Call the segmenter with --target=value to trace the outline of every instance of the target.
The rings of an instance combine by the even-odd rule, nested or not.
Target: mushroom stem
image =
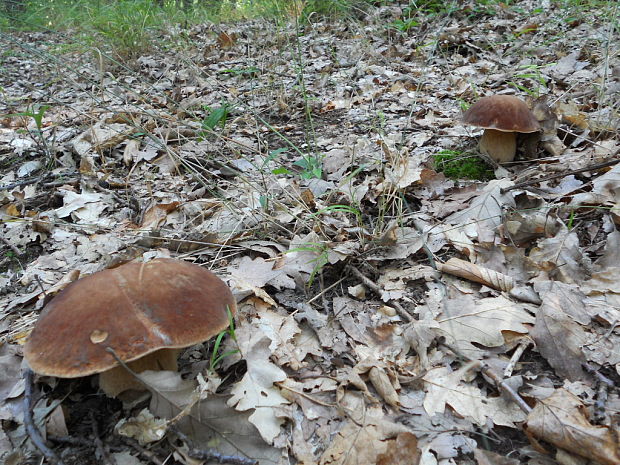
[[[136,360],[126,363],[131,372],[127,370],[124,366],[117,366],[99,374],[99,386],[105,393],[109,397],[115,397],[122,392],[130,389],[137,390],[145,390],[144,384],[135,377],[133,373],[140,373],[147,370],[164,370],[177,371],[177,358],[182,349],[162,349],[151,353]]]
[[[485,129],[479,144],[481,152],[487,155],[494,160],[499,163],[509,162],[514,160],[516,153],[516,132],[508,132],[491,129]]]

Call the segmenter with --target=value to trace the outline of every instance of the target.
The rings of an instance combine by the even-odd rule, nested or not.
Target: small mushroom
[[[517,97],[508,95],[494,95],[481,98],[466,111],[463,116],[463,123],[484,128],[483,134],[479,144],[480,151],[499,163],[513,161],[516,154],[516,133],[531,133],[540,130],[540,125],[525,103]]]
[[[236,308],[235,299],[226,284],[211,272],[199,266],[173,259],[158,259],[145,263],[128,263],[113,269],[106,269],[74,282],[57,295],[43,310],[24,348],[24,355],[32,370],[38,374],[63,378],[75,378],[99,373],[100,386],[107,395],[113,397],[129,389],[144,390],[143,386],[117,362],[110,349],[135,372],[147,370],[177,370],[177,356],[181,349],[203,342],[223,331],[229,324],[228,310],[234,315]]]

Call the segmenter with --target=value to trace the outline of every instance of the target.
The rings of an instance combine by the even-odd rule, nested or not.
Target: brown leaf
[[[584,253],[579,244],[579,239],[576,233],[565,229],[558,233],[555,237],[546,239],[539,242],[539,246],[533,249],[528,257],[537,264],[551,279],[561,281],[567,283],[579,283],[588,278],[588,271],[591,266],[590,260]]]
[[[453,257],[443,264],[438,263],[438,267],[440,271],[447,273],[503,291],[509,291],[514,287],[515,283],[514,279],[509,276],[490,269],[481,267],[475,264]]]
[[[329,446],[322,455],[319,462],[320,465],[356,465],[377,463],[378,456],[387,453],[390,444],[387,440],[395,437],[399,434],[408,433],[407,428],[384,417],[380,407],[365,410],[359,420],[355,421],[352,419],[346,422],[342,428],[333,437]]]
[[[162,226],[165,222],[168,214],[176,209],[180,204],[180,202],[176,201],[170,203],[164,204],[160,204],[154,205],[147,210],[141,223],[139,227],[143,229],[157,229]]]
[[[442,333],[461,351],[473,358],[481,357],[482,350],[479,346],[490,347],[498,347],[506,342],[501,331],[510,331],[522,334],[528,333],[531,324],[536,320],[530,313],[531,307],[526,304],[514,302],[502,296],[494,298],[475,299],[470,295],[460,295],[446,301],[444,305],[444,311],[438,321]]]
[[[539,402],[529,415],[525,426],[526,432],[531,439],[547,441],[555,446],[587,458],[592,459],[604,465],[617,465],[620,461],[620,446],[617,440],[618,431],[612,431],[608,427],[592,425],[587,418],[585,406],[578,397],[563,389],[558,389],[550,397]]]
[[[390,405],[394,407],[399,407],[400,403],[398,395],[387,374],[382,368],[372,367],[369,372],[369,380],[382,398]]]
[[[537,313],[535,326],[530,333],[542,355],[556,371],[558,375],[574,380],[581,379],[584,374],[581,365],[585,360],[581,347],[588,341],[582,326],[576,322],[565,312],[563,305],[566,301],[559,296],[549,293],[544,296],[542,304]]]
[[[512,459],[505,457],[493,452],[481,449],[474,449],[474,456],[478,463],[478,465],[519,465],[519,459]]]
[[[377,459],[377,465],[418,465],[420,461],[420,452],[418,448],[418,442],[416,436],[413,434],[408,432],[398,433],[396,439],[388,441],[387,452],[378,456]]]
[[[218,46],[221,48],[230,48],[235,44],[237,40],[237,36],[234,32],[229,34],[225,32],[221,32],[218,37],[217,40]]]
[[[587,204],[593,205],[602,204],[617,204],[617,193],[620,188],[620,164],[617,164],[610,170],[603,175],[595,179],[592,183],[592,191],[580,193],[574,196],[571,202],[571,206],[575,206]]]

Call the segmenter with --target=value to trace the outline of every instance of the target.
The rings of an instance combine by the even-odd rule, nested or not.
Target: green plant
[[[538,98],[547,88],[547,81],[541,72],[541,66],[533,64],[529,65],[523,65],[519,68],[524,71],[514,75],[514,78],[522,80],[526,80],[534,83],[533,88],[531,88],[525,85],[512,80],[508,82],[509,84],[517,89],[527,93],[529,95],[534,98]]]
[[[310,261],[315,263],[314,267],[310,275],[307,286],[310,287],[313,283],[316,276],[329,261],[328,256],[329,249],[327,244],[319,243],[309,243],[289,250],[285,253],[289,253],[305,251],[314,253],[316,257]]]
[[[451,179],[462,179],[485,180],[494,179],[493,170],[482,160],[478,157],[474,155],[469,155],[454,151],[448,150],[444,150],[434,156],[434,163],[436,171],[444,173],[445,176]]]
[[[317,218],[321,215],[325,213],[341,211],[346,212],[353,214],[356,218],[358,225],[360,225],[362,220],[361,219],[362,215],[360,210],[354,207],[349,205],[344,205],[338,204],[336,205],[331,205],[320,210],[312,214],[311,217]]]
[[[116,2],[102,4],[100,3],[92,4],[88,10],[92,27],[98,34],[104,36],[107,42],[111,44],[119,55],[135,56],[147,48],[151,43],[151,34],[155,28],[162,25],[162,19],[153,1],[145,0],[121,0]]]
[[[323,156],[312,152],[312,147],[316,148],[316,136],[314,130],[314,123],[310,101],[310,97],[306,89],[304,69],[305,66],[303,53],[300,39],[301,35],[301,29],[298,21],[296,21],[296,52],[295,56],[297,63],[297,74],[299,85],[299,89],[303,98],[304,110],[308,131],[306,138],[309,148],[308,152],[302,154],[302,158],[293,163],[294,166],[300,167],[302,171],[300,175],[303,179],[322,178],[322,162]]]
[[[201,126],[204,131],[201,135],[204,137],[207,133],[213,131],[219,125],[224,128],[230,111],[234,106],[224,101],[221,106],[213,108],[206,105],[202,108],[208,113],[203,119],[201,123]]]
[[[33,119],[38,131],[42,131],[42,121],[46,110],[51,106],[47,105],[34,104],[25,111],[19,113],[8,115],[9,116],[16,116],[29,117]]]
[[[36,129],[25,129],[35,143],[40,151],[44,153],[48,159],[51,159],[51,149],[45,136],[43,130],[43,120],[45,113],[50,107],[49,105],[34,104],[28,107],[26,111],[7,115],[7,116],[12,117],[16,116],[26,118],[31,118],[35,123]]]
[[[302,22],[311,22],[314,17],[325,18],[337,18],[350,17],[365,10],[368,6],[373,4],[372,0],[306,0],[301,13],[300,18]]]
[[[617,8],[617,2],[613,2],[608,0],[559,0],[558,5],[559,9],[563,10],[564,17],[562,18],[562,22],[569,23],[579,22],[583,20],[590,21],[595,20],[606,21],[610,21],[614,15],[614,9]],[[592,13],[596,10],[596,14]]]
[[[425,23],[425,18],[441,15],[449,15],[457,9],[456,1],[448,3],[444,1],[432,0],[421,0],[419,1],[412,1],[408,6],[403,9],[402,16],[388,24],[388,28],[396,30],[402,33],[407,33],[410,29]]]
[[[301,169],[297,174],[303,179],[311,179],[315,178],[320,179],[322,178],[322,157],[320,156],[304,155],[302,158],[294,162],[293,165],[298,167]],[[272,174],[277,175],[292,175],[296,173],[283,166],[280,166],[272,170]],[[271,155],[278,155],[286,152],[286,149],[279,149],[276,151],[272,151],[266,160],[270,159]]]
[[[458,99],[459,106],[462,112],[465,112],[471,105],[471,104],[462,99]]]
[[[576,213],[575,209],[571,209],[570,212],[567,224],[567,228],[570,230],[573,228],[575,219]]]
[[[227,351],[221,354],[219,354],[223,339],[227,334],[236,342],[235,326],[233,314],[228,307],[227,309],[229,323],[229,327],[225,330],[219,333],[215,340],[210,359],[209,368],[209,372],[215,372],[217,367],[224,358],[239,352],[238,349]]]
[[[469,13],[467,18],[472,19],[479,18],[485,16],[494,16],[496,13],[496,8],[500,2],[496,0],[477,0],[474,4]],[[506,5],[510,2],[504,2],[504,5]]]
[[[413,18],[408,18],[404,19],[397,19],[391,22],[388,26],[388,28],[396,30],[402,33],[406,33],[413,27],[419,26],[420,22]]]
[[[235,68],[220,70],[219,72],[223,74],[229,74],[233,76],[240,76],[257,77],[260,73],[260,69],[254,66],[242,68]]]
[[[302,171],[299,174],[302,179],[313,179],[311,178],[322,179],[322,156],[307,155],[301,159],[294,162],[293,165],[300,167]]]

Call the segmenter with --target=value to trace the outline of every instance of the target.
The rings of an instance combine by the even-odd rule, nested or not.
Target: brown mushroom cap
[[[164,348],[183,348],[208,340],[229,326],[228,307],[234,316],[237,304],[229,288],[215,275],[202,267],[173,259],[157,259],[146,263],[128,263],[117,268],[104,270],[72,283],[55,297],[43,310],[24,348],[24,355],[33,371],[40,374],[65,378],[80,377],[103,372],[118,365],[117,360],[105,349],[110,346],[121,360],[128,362]]]
[[[540,127],[539,123],[534,116],[525,103],[517,97],[508,95],[494,95],[481,98],[466,111],[463,115],[463,123],[471,125],[506,132],[512,132],[529,133],[538,131]]]

